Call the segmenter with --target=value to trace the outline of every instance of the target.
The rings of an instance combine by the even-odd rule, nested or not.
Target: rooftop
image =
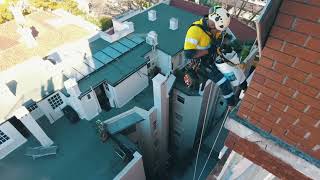
[[[148,11],[139,14],[127,20],[134,23],[135,32],[142,35],[146,36],[149,31],[155,31],[158,35],[158,43],[157,48],[172,56],[180,52],[183,48],[184,41],[186,32],[191,23],[199,19],[201,17],[181,9],[171,6],[164,4],[160,4],[153,7],[149,10],[156,10],[157,14],[157,19],[154,21],[148,21]],[[171,17],[177,18],[179,22],[179,26],[177,30],[169,30],[169,22]]]
[[[94,87],[104,81],[113,86],[115,86],[132,74],[147,64],[148,60],[144,58],[144,55],[148,53],[151,49],[151,46],[145,43],[143,39],[135,34],[131,34],[111,44],[104,40],[100,38],[90,43],[90,49],[93,56],[93,60],[96,67],[97,71],[95,71],[78,82],[81,92],[86,92],[90,90],[90,87]],[[121,46],[124,51],[117,49],[116,45]]]
[[[115,153],[115,145],[110,138],[106,143],[102,143],[96,133],[95,129],[89,121],[82,120],[75,124],[71,124],[65,117],[61,118],[51,125],[47,119],[44,117],[38,120],[38,122],[47,134],[59,147],[57,154],[32,160],[32,158],[24,155],[27,147],[35,147],[40,145],[32,136],[28,139],[27,143],[20,147],[0,161],[0,171],[2,179],[19,179],[30,180],[53,179],[88,179],[92,180],[109,179],[113,179],[127,164]]]
[[[199,91],[199,87],[195,88],[195,89],[187,87],[183,79],[184,75],[184,74],[182,70],[179,70],[175,72],[176,80],[174,86],[177,89],[189,96],[200,96]]]
[[[120,108],[113,108],[109,111],[103,111],[91,121],[95,121],[99,119],[103,121],[107,120],[111,118],[129,110],[135,107],[138,107],[148,111],[154,106],[153,92],[153,88],[152,84],[149,83],[150,84],[148,87],[143,90],[142,92],[135,96],[135,97],[122,107]]]
[[[32,49],[28,48],[17,31],[18,27],[14,21],[10,21],[6,23],[0,25],[0,71],[3,71],[17,64],[19,64],[35,56],[45,57],[52,49],[64,44],[70,42],[83,38],[90,35],[93,31],[87,28],[82,27],[82,24],[77,22],[77,18],[66,16],[64,17],[54,12],[38,11],[25,16],[26,24],[32,31],[32,33],[35,38],[38,45]]]
[[[54,70],[54,65],[45,61],[40,58],[35,58],[33,59],[19,64],[14,67],[0,73],[0,82],[2,91],[10,91],[5,93],[1,93],[0,97],[3,101],[0,105],[0,122],[6,120],[6,116],[10,116],[11,113],[18,107],[22,105],[28,105],[41,100],[56,91],[63,89],[64,85],[64,81],[67,80],[67,77],[61,73],[56,73]]]

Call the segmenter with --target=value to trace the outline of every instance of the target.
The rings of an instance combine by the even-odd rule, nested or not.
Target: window
[[[7,135],[0,130],[0,145],[4,143],[5,142],[10,139]]]
[[[185,99],[182,97],[178,95],[177,96],[177,100],[183,104],[184,104]]]
[[[39,107],[37,105],[35,102],[33,105],[32,103],[29,107],[28,105],[27,109],[30,113],[31,112]]]
[[[58,92],[57,94],[56,94],[50,98],[48,100],[49,103],[53,109],[55,109],[61,105],[63,104],[63,102]]]
[[[151,64],[150,66],[150,62],[147,63],[147,68],[150,68]]]
[[[109,84],[105,84],[105,87],[107,91],[110,91],[108,85]]]
[[[178,121],[182,122],[183,120],[183,116],[176,112],[175,113],[175,117]]]
[[[89,93],[87,96],[87,99],[91,99],[91,95]]]

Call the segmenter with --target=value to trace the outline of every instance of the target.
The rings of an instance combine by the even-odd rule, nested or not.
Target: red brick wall
[[[238,115],[249,120],[252,123],[264,130],[282,139],[288,143],[316,158],[320,160],[320,150],[317,150],[316,145],[320,145],[320,1],[312,0],[302,1],[284,0],[282,4],[276,20],[266,44],[266,46],[263,50],[261,58],[248,90],[241,104]]]
[[[232,133],[229,133],[229,134],[225,143],[226,146],[232,149],[239,154],[240,154],[254,163],[262,167],[271,173],[278,177],[282,179],[295,180],[299,180],[310,179],[301,173],[297,171],[293,168],[287,164],[262,150],[259,146],[244,139],[243,139]]]

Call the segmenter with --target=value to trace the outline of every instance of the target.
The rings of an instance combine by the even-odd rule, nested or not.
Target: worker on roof
[[[201,61],[200,65],[205,66],[205,73],[208,79],[210,79],[218,85],[222,90],[223,97],[227,100],[229,106],[235,106],[235,98],[232,87],[229,80],[218,70],[214,62],[216,56],[219,51],[219,46],[221,46],[224,37],[226,33],[225,31],[229,25],[231,20],[230,15],[226,10],[219,6],[215,6],[211,11],[209,15],[204,17],[199,20],[194,22],[190,27],[187,32],[184,45],[184,51],[186,59],[190,62],[188,66],[196,69]],[[184,79],[187,85],[186,77]]]

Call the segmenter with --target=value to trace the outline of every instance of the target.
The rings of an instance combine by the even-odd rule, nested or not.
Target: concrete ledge
[[[291,166],[298,171],[312,179],[317,179],[320,175],[320,169],[315,165],[309,162],[303,158],[282,147],[278,145],[278,143],[270,139],[265,138],[261,134],[246,126],[231,117],[229,117],[225,124],[225,128],[231,131],[238,136],[251,142],[256,144],[257,145],[263,150],[273,156],[281,160]]]

